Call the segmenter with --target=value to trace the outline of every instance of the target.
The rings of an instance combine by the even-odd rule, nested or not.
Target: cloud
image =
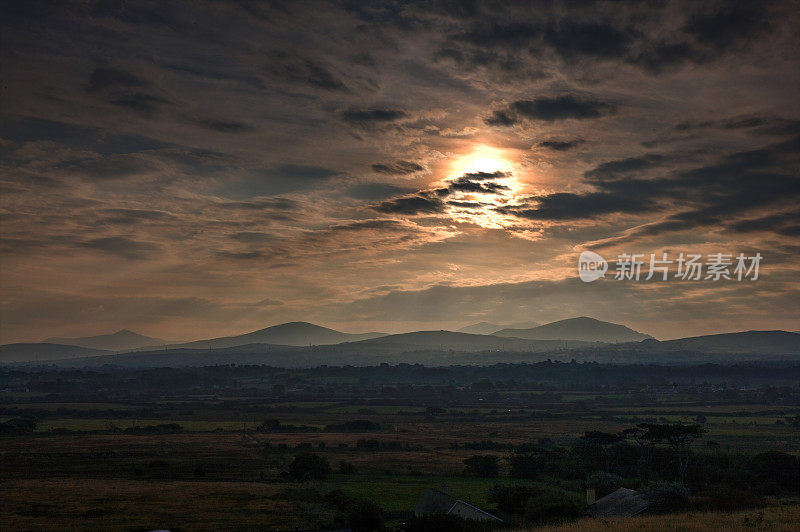
[[[398,160],[393,163],[373,164],[372,167],[373,171],[383,174],[394,175],[406,175],[415,173],[424,170],[424,167],[414,162],[402,160]]]
[[[141,114],[149,115],[156,111],[159,105],[170,103],[168,100],[146,93],[137,92],[114,98],[110,100],[110,103],[115,106],[132,110]]]
[[[379,212],[390,214],[410,215],[425,214],[433,214],[442,212],[445,206],[443,201],[439,198],[418,194],[418,195],[394,199],[383,202],[373,208]]]
[[[78,244],[87,249],[97,250],[128,259],[144,259],[150,257],[161,249],[161,246],[150,242],[139,241],[126,237],[119,236],[105,237],[92,239]]]
[[[119,87],[127,88],[136,87],[144,87],[150,84],[149,82],[131,73],[121,69],[112,67],[99,67],[94,69],[86,86],[86,90],[90,92],[96,92]]]
[[[393,122],[406,117],[407,113],[401,110],[394,109],[369,108],[371,109],[353,109],[344,111],[341,115],[344,121],[355,125],[366,126],[374,124],[379,124]]]
[[[586,142],[584,139],[562,140],[550,139],[541,142],[536,145],[539,147],[556,151],[567,151],[573,149]]]
[[[603,180],[617,179],[634,172],[656,167],[669,161],[663,155],[655,154],[645,154],[645,155],[618,160],[610,161],[599,165],[593,169],[584,173],[585,178],[598,181]]]
[[[255,129],[250,125],[242,122],[232,121],[224,121],[207,119],[200,121],[200,126],[206,129],[224,133],[241,133],[253,131]]]
[[[587,194],[561,193],[529,197],[527,203],[520,205],[510,205],[494,208],[497,212],[516,216],[520,218],[531,220],[574,220],[588,218],[614,213],[641,213],[650,211],[655,208],[655,203],[652,199],[601,192],[585,193]]]
[[[550,122],[567,119],[592,119],[613,113],[616,109],[615,105],[592,98],[579,97],[569,94],[565,94],[554,97],[543,97],[532,100],[518,100],[514,102],[505,109],[494,111],[492,115],[484,121],[489,125],[509,125],[517,123],[524,119],[536,120]]]

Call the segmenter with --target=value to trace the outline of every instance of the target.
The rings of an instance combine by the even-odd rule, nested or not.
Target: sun
[[[451,170],[454,177],[460,176],[466,173],[485,172],[513,172],[513,165],[508,159],[503,150],[486,146],[478,146],[472,152],[467,155],[457,158],[452,164]]]

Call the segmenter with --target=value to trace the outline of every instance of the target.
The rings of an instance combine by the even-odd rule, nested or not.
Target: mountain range
[[[616,343],[641,341],[653,337],[633,330],[625,326],[601,321],[593,318],[585,317],[578,317],[558,321],[536,327],[523,329],[517,328],[508,328],[493,332],[496,336],[520,338],[535,340],[574,340],[590,342]]]
[[[49,338],[47,342],[0,345],[0,363],[32,363],[52,362],[70,366],[111,364],[154,365],[201,365],[242,363],[296,366],[301,365],[373,364],[381,362],[439,364],[475,364],[542,360],[546,358],[654,363],[666,363],[678,361],[707,361],[706,355],[715,355],[714,359],[750,357],[755,360],[764,355],[795,358],[800,354],[800,334],[782,331],[753,331],[702,336],[663,341],[621,325],[584,317],[578,317],[527,328],[504,328],[488,334],[440,330],[394,334],[374,333],[350,334],[304,322],[290,322],[243,334],[175,344],[170,344],[126,330],[107,335],[78,338]],[[496,325],[484,322],[463,328],[485,330]]]
[[[484,321],[460,328],[455,332],[461,332],[473,334],[494,334],[502,329],[511,328],[524,329],[536,327],[540,325],[539,323],[530,321],[513,323],[505,325],[501,325]]]
[[[131,350],[143,347],[162,344],[166,344],[166,341],[145,336],[126,329],[123,329],[112,334],[108,334],[89,337],[68,338],[52,337],[44,340],[45,343],[74,346],[111,351],[118,351]]]

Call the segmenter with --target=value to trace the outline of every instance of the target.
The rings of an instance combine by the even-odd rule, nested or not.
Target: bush
[[[465,465],[464,475],[487,478],[495,478],[499,476],[500,469],[497,456],[491,455],[475,455],[463,461]]]
[[[290,478],[297,481],[316,480],[324,479],[327,475],[331,473],[331,468],[327,459],[314,453],[301,453],[295,457],[289,468]]]
[[[754,472],[762,482],[772,482],[776,483],[783,489],[791,489],[796,490],[800,480],[797,457],[786,453],[774,451],[757,454],[753,457],[752,466]]]
[[[409,519],[404,528],[405,532],[443,532],[448,531],[471,532],[483,532],[497,528],[497,524],[481,521],[466,519],[455,515],[433,514],[428,515],[416,516]]]
[[[542,461],[540,457],[536,455],[528,453],[515,453],[508,459],[511,467],[510,472],[510,476],[516,478],[533,479],[537,477],[541,474],[543,467]]]
[[[650,503],[649,510],[654,513],[672,513],[681,511],[688,505],[689,495],[687,488],[679,482],[660,481],[650,482],[646,487],[644,491]]]
[[[31,418],[14,418],[0,424],[0,434],[9,434],[7,435],[32,433],[36,428],[37,424],[35,420]]]
[[[597,471],[590,476],[587,480],[587,487],[595,490],[597,498],[603,497],[618,489],[622,484],[622,479],[620,476],[602,471]]]
[[[340,424],[332,424],[326,425],[324,430],[327,432],[368,432],[380,430],[381,426],[377,423],[366,420],[353,420],[355,421],[350,421]]]
[[[384,512],[382,508],[374,502],[367,500],[359,500],[351,505],[348,512],[348,523],[353,532],[372,532],[382,530],[384,518]]]
[[[566,494],[543,491],[534,495],[527,500],[525,505],[524,512],[525,520],[533,522],[538,522],[559,521],[583,516],[586,512],[586,507],[584,498],[578,494]]]
[[[338,467],[339,473],[346,474],[352,474],[356,473],[356,469],[354,465],[350,462],[344,461],[340,461]]]

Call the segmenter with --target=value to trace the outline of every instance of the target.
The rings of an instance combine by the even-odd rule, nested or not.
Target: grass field
[[[568,524],[525,529],[540,532],[690,532],[748,531],[795,532],[800,528],[800,505],[771,507],[755,510],[726,513],[721,512],[672,514],[652,516],[641,516],[630,518],[596,519],[586,518]]]

